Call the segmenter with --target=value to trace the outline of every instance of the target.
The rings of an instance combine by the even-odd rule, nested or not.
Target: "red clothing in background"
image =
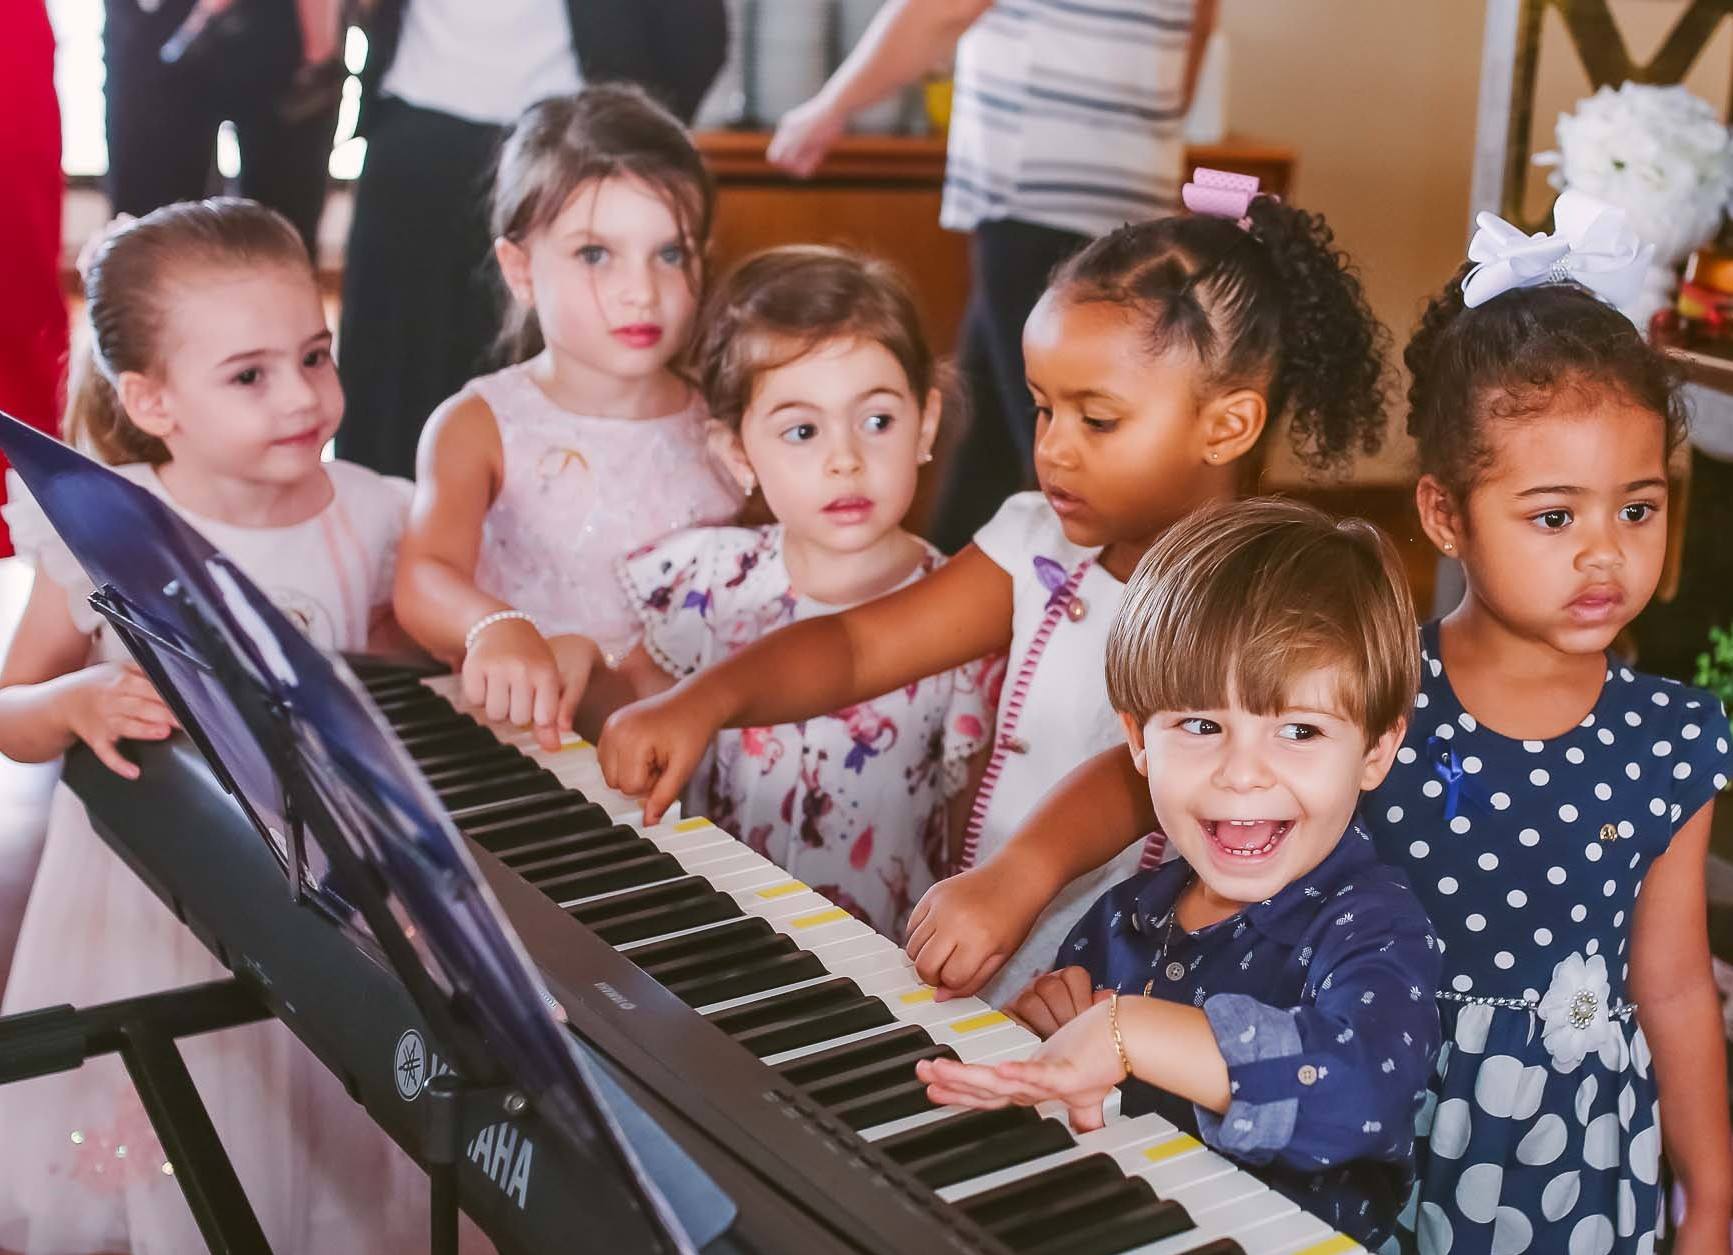
[[[68,339],[67,312],[60,284],[62,192],[60,117],[54,87],[54,40],[44,0],[0,0],[0,135],[0,321],[0,409],[49,432],[58,430]],[[0,555],[11,554],[11,540],[0,522]]]

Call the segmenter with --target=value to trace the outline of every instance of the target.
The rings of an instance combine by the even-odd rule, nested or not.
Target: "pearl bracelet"
[[[490,613],[477,620],[468,630],[464,643],[464,651],[466,655],[472,651],[479,636],[488,628],[498,623],[509,620],[524,620],[539,632],[539,626],[532,615],[527,612],[515,609],[507,609]]]

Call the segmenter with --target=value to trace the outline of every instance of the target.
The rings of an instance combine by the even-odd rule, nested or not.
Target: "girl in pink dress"
[[[636,618],[612,572],[624,554],[680,528],[732,519],[741,497],[707,453],[704,404],[673,366],[690,332],[712,212],[713,185],[689,137],[677,121],[635,88],[609,85],[541,102],[525,112],[502,152],[493,201],[497,263],[519,309],[518,364],[476,380],[436,411],[420,441],[415,503],[397,581],[396,606],[400,621],[430,652],[461,667],[465,698],[493,719],[534,726],[544,748],[557,749],[560,731],[571,729],[590,669],[628,656],[640,633]]]
[[[344,410],[318,288],[300,237],[284,218],[249,201],[213,201],[172,205],[118,229],[99,245],[86,278],[92,349],[66,419],[68,437],[168,503],[238,564],[320,647],[353,651],[386,639],[394,552],[406,518],[410,486],[355,465],[320,460]],[[273,1250],[280,1252],[425,1250],[426,1180],[283,1024],[269,1021],[182,1041],[181,1052]],[[118,1057],[105,1055],[71,1071],[0,1088],[0,1249],[34,1255],[124,1252],[173,1255],[205,1249],[178,1183]],[[80,801],[62,784],[53,799],[49,829],[0,1014],[65,1003],[84,1006],[222,978],[226,970],[97,836]],[[173,730],[170,713],[87,602],[91,583],[15,477],[4,516],[36,575],[22,621],[0,672],[0,753],[22,761],[48,761],[80,741],[118,775],[137,776],[119,741],[163,739]]]

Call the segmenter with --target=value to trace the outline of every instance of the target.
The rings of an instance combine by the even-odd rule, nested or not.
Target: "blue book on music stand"
[[[316,649],[240,570],[150,492],[1,412],[0,446],[98,590],[93,601],[120,633],[283,866],[289,891],[344,929],[356,944],[392,965],[441,1039],[450,1061],[468,1082],[507,1085],[526,1096],[587,1170],[584,1183],[602,1229],[644,1251],[690,1251],[706,1245],[732,1225],[735,1206],[605,1074],[550,1008],[552,1000],[432,790],[342,661]]]

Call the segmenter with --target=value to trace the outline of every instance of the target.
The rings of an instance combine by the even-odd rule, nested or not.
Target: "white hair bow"
[[[1576,282],[1616,308],[1626,309],[1638,295],[1656,247],[1639,239],[1629,226],[1624,211],[1580,191],[1565,190],[1553,206],[1557,231],[1530,236],[1493,214],[1483,212],[1477,216],[1477,230],[1469,247],[1469,259],[1478,263],[1463,283],[1463,304],[1471,309],[1507,291],[1549,283]]]

